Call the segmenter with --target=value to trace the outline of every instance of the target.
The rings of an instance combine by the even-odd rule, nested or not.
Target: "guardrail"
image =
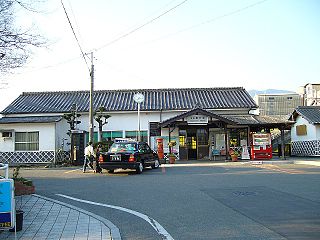
[[[5,179],[8,179],[9,177],[9,165],[7,164],[0,163],[0,170],[5,170]],[[2,178],[1,175],[0,178]]]

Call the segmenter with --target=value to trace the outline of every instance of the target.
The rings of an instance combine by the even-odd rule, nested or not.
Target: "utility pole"
[[[91,52],[91,70],[90,75],[91,79],[90,84],[90,97],[89,114],[89,141],[93,142],[94,129],[93,116],[93,101],[94,83],[94,71],[93,56],[93,52]]]

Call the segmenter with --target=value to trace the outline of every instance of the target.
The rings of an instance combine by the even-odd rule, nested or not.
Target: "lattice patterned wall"
[[[0,162],[9,164],[12,163],[50,163],[54,161],[54,157],[55,157],[54,151],[37,151],[33,152],[0,152]]]
[[[292,142],[292,155],[297,156],[320,156],[320,140],[314,140],[312,141],[304,141]]]
[[[169,155],[168,157],[169,153],[164,153],[164,158],[165,160],[169,160]],[[181,159],[179,157],[179,153],[172,153],[176,156],[176,160],[177,160]]]

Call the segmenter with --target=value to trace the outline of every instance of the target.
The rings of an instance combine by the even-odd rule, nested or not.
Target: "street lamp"
[[[140,126],[140,105],[144,100],[144,95],[140,93],[138,93],[134,95],[133,98],[136,103],[138,103],[138,141],[141,141]]]

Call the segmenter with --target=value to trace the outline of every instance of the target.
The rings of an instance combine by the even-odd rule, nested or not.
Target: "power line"
[[[129,35],[147,25],[166,14],[184,3],[189,0],[186,0],[176,5],[170,9],[156,17],[152,19],[146,23],[138,27],[137,27],[129,32],[121,35],[114,40],[102,46],[97,49],[94,49],[97,51],[105,47],[110,45],[115,42]],[[79,58],[80,57],[75,57],[70,59],[46,66],[32,70],[31,70],[26,73],[38,71],[45,69],[54,67],[65,64],[69,62],[73,61]],[[85,59],[86,54],[83,52],[78,39],[75,32],[67,13],[65,8],[64,5],[61,0],[62,5],[66,15],[71,28],[79,47],[81,52],[81,54],[84,59],[89,70],[90,71],[86,58]],[[160,9],[164,8],[169,5],[176,0],[172,0],[163,7]],[[71,7],[72,12],[73,14],[73,11]],[[147,16],[145,19],[148,18]]]
[[[249,5],[243,7],[221,15],[193,25],[177,31],[149,41],[144,42],[143,44],[151,43],[154,42],[179,34],[183,32],[188,31],[200,26],[231,16],[261,4],[269,0],[262,0]],[[137,27],[129,32],[121,35],[117,38],[102,46],[96,49],[96,51],[100,50],[114,43],[131,34],[149,24],[159,18],[188,1],[189,0],[186,0],[176,5],[170,9],[138,27]],[[38,71],[44,69],[53,67],[68,63],[69,62],[79,58],[80,57],[74,57],[74,58],[60,62],[56,64],[54,64],[37,69],[29,71],[30,72]],[[87,61],[75,34],[73,28],[66,12],[65,10],[66,14],[70,25],[78,44],[85,61],[90,72]],[[62,0],[61,1],[61,2],[63,6]]]
[[[265,2],[269,0],[262,0],[249,5],[243,7],[232,11],[221,15],[193,25],[179,30],[175,32],[167,34],[155,39],[148,41],[144,42],[143,44],[151,43],[154,42],[171,37],[178,34],[188,31],[201,26],[207,24],[217,21],[226,17],[228,17],[239,13],[248,9],[264,3]]]
[[[80,50],[83,58],[85,62],[90,74],[91,74],[91,71],[88,63],[86,59],[86,56],[82,49],[79,41],[73,27],[67,12],[65,7],[63,3],[63,0],[61,0],[61,3],[63,8],[68,21],[72,31],[77,43]]]
[[[144,21],[151,17],[164,8],[168,7],[170,4],[178,0],[171,0],[171,1],[167,3],[162,7],[159,9],[158,9],[152,13],[148,16],[144,17],[142,21]],[[115,38],[117,38],[125,34],[133,28],[137,28],[140,24],[141,23],[137,23],[132,26],[131,26],[125,30],[115,36]],[[100,48],[102,48],[101,46]]]
[[[107,43],[96,49],[96,51],[101,50],[101,49],[109,46],[128,36],[139,30],[147,25],[148,25],[158,19],[167,14],[175,9],[179,7],[188,1],[189,0],[185,0],[166,11],[156,17],[155,17],[143,24],[135,28],[127,33],[126,33],[111,41]]]

